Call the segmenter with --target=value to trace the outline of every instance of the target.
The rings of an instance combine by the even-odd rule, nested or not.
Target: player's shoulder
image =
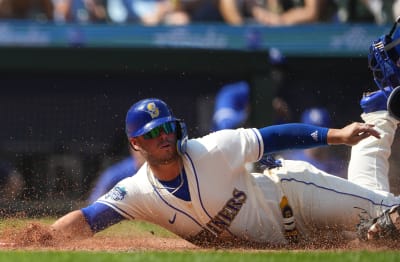
[[[257,135],[257,130],[253,128],[239,128],[235,129],[225,129],[213,132],[201,137],[188,140],[188,151],[199,150],[204,150],[210,152],[213,148],[217,147],[226,146],[231,147],[235,144],[240,144],[244,140],[256,139],[260,135]]]
[[[236,139],[241,137],[242,136],[257,136],[257,132],[258,132],[256,128],[238,128],[234,129],[224,129],[212,132],[202,137],[196,139],[205,140],[212,140],[231,139]]]
[[[238,129],[224,129],[216,131],[214,131],[203,136],[196,138],[190,139],[189,142],[196,143],[203,143],[212,144],[212,142],[217,141],[221,139],[233,138],[239,135],[240,131],[242,128]]]

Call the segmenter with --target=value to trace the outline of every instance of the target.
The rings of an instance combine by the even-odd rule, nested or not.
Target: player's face
[[[132,138],[131,141],[132,144],[136,149],[140,151],[148,163],[152,165],[157,165],[168,164],[174,161],[179,159],[176,147],[176,135],[174,126],[162,125],[155,128],[142,136],[136,138]]]

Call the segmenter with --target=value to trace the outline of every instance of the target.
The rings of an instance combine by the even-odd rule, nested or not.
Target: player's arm
[[[96,233],[107,228],[108,227],[121,221],[125,218],[110,207],[106,205],[101,203],[96,202],[80,210],[73,211],[62,217],[57,220],[51,227],[54,232],[58,235],[61,235],[65,237],[77,239],[91,237]]]
[[[354,145],[363,139],[372,135],[378,138],[380,137],[378,132],[373,129],[373,125],[362,123],[353,123],[340,129],[335,129],[299,123],[290,123],[292,124],[275,125],[266,127],[259,129],[264,143],[264,153],[270,153],[290,149],[303,149],[327,145],[336,145],[341,144],[350,145]]]
[[[81,210],[76,210],[67,214],[60,218],[54,223],[51,226],[51,228],[56,235],[74,239],[78,239],[90,237],[94,234],[91,229],[84,216]]]

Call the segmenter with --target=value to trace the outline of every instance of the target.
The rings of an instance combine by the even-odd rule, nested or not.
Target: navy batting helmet
[[[176,122],[177,146],[178,151],[180,154],[184,154],[186,150],[186,143],[188,138],[187,129],[185,123],[181,120],[173,116],[172,111],[165,102],[159,99],[155,98],[150,98],[148,99],[144,99],[139,101],[133,105],[131,107],[128,111],[126,117],[126,133],[129,138],[141,136],[149,132],[153,129],[157,127],[166,123],[172,122]]]

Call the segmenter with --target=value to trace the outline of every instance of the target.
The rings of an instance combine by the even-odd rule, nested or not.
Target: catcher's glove
[[[396,205],[391,208],[384,211],[379,217],[373,218],[360,218],[360,222],[357,226],[357,231],[358,237],[362,240],[370,240],[384,238],[400,239],[400,205]]]

